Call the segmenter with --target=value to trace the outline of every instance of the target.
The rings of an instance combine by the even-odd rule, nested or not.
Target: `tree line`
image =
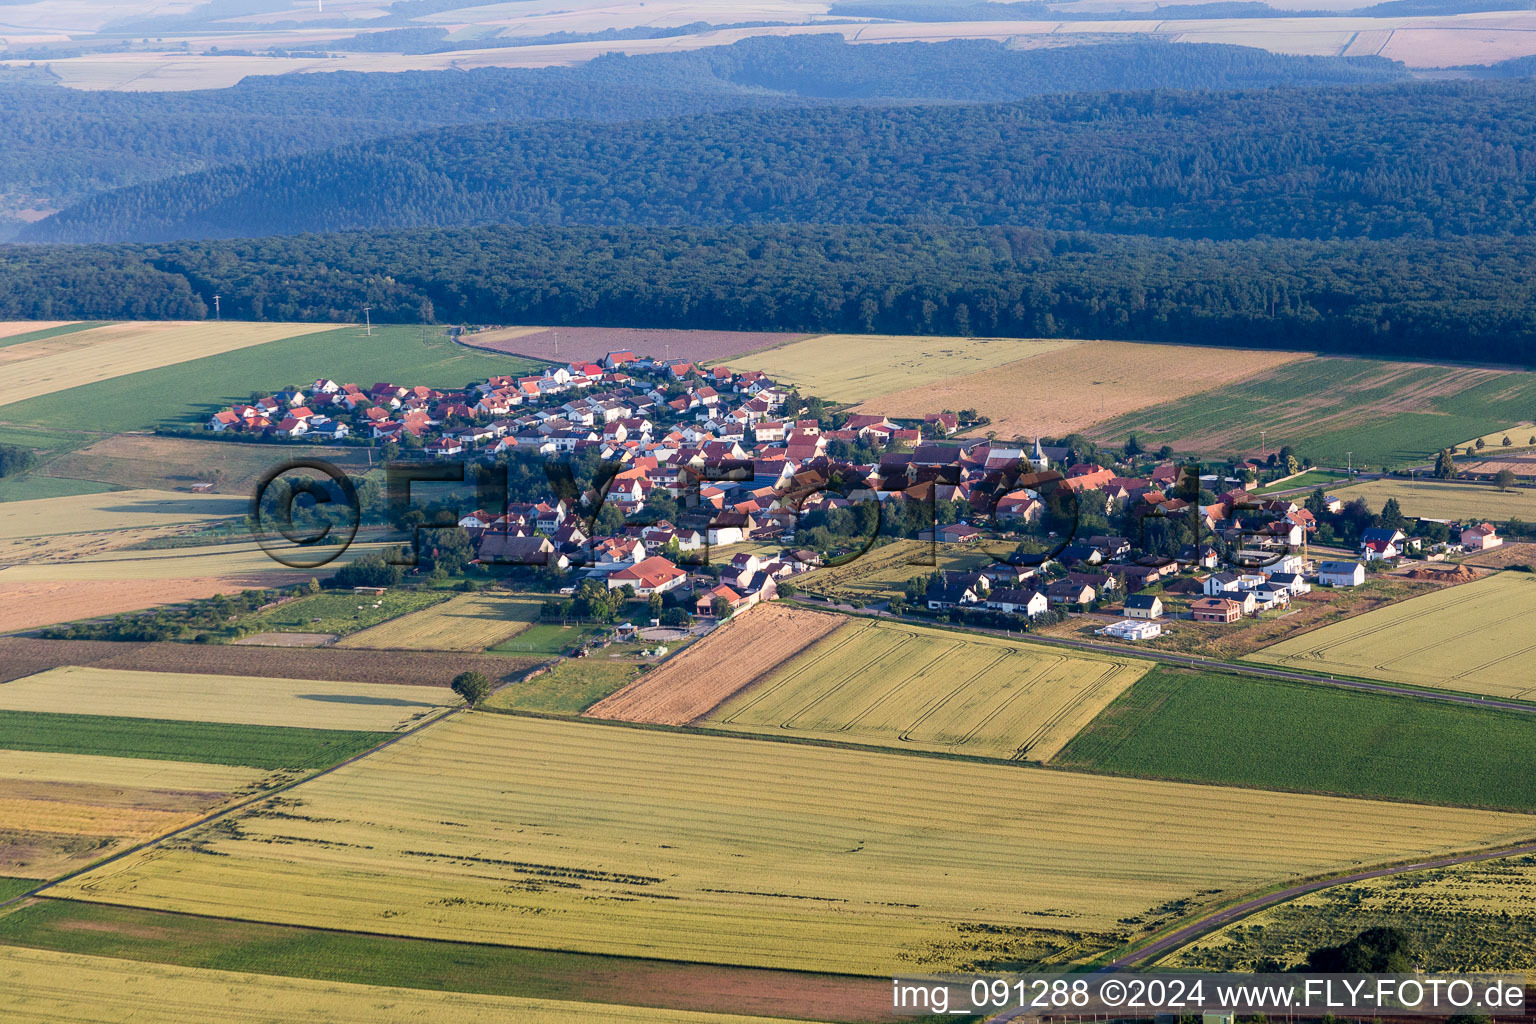
[[[487,228],[301,236],[154,245],[10,246],[0,264],[0,319],[207,318],[216,292],[226,318],[353,322],[368,304],[375,322],[528,323],[593,326],[1098,338],[1314,350],[1380,356],[1494,361],[1536,366],[1536,238],[1351,241],[1195,241],[1004,228],[761,225],[705,228]]]

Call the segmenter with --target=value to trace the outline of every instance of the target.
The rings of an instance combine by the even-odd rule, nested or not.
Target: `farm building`
[[[1359,586],[1365,582],[1365,567],[1357,562],[1324,561],[1319,564],[1318,580],[1322,586]]]
[[[1134,619],[1150,620],[1160,618],[1163,613],[1163,606],[1159,597],[1155,595],[1133,594],[1126,598],[1124,605],[1124,614],[1128,617]]]
[[[713,615],[713,603],[716,598],[723,599],[732,614],[755,603],[755,597],[740,594],[725,584],[720,584],[700,595],[695,604],[695,613],[701,616]]]
[[[1121,639],[1137,641],[1151,639],[1161,635],[1162,631],[1162,624],[1158,622],[1125,619],[1098,630],[1100,634]]]
[[[1242,606],[1237,601],[1219,597],[1207,597],[1191,602],[1191,617],[1196,621],[1228,623],[1236,621],[1242,617]]]

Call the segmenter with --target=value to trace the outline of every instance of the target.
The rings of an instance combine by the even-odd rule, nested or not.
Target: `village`
[[[1110,641],[1155,640],[1172,618],[1217,625],[1282,612],[1313,588],[1352,588],[1408,557],[1436,560],[1501,544],[1496,527],[1480,521],[1410,536],[1400,514],[1388,521],[1317,490],[1307,498],[1253,492],[1263,479],[1269,492],[1302,471],[1290,449],[1200,468],[1173,460],[1171,451],[1105,450],[1076,436],[1055,442],[951,437],[963,427],[956,412],[931,413],[918,423],[859,413],[839,414],[758,372],[660,361],[627,350],[610,352],[599,362],[549,366],[537,375],[491,378],[458,392],[382,382],[366,388],[323,378],[214,413],[207,422],[209,432],[269,440],[343,442],[381,447],[386,460],[598,459],[611,473],[576,498],[549,490],[508,495],[506,507],[455,513],[480,566],[528,566],[552,570],[717,621],[795,588],[789,578],[826,566],[847,564],[877,544],[904,538],[931,544],[936,571],[909,581],[906,595],[872,609],[1020,627],[1090,612],[1117,616],[1095,630]],[[875,525],[860,510],[876,506]]]

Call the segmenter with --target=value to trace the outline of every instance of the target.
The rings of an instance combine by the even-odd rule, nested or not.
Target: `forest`
[[[148,245],[10,246],[0,266],[0,319],[205,317],[216,292],[228,318],[355,321],[366,304],[375,322],[490,323],[1099,338],[1290,348],[1389,356],[1485,360],[1536,366],[1536,240],[1530,237],[1322,241],[1261,239],[1218,242],[1044,231],[1017,227],[737,225],[714,227],[509,227],[336,234]]]
[[[103,191],[225,165],[246,163],[447,126],[549,120],[623,121],[738,109],[895,100],[1002,101],[1058,91],[1151,88],[1250,88],[1286,84],[1375,82],[1407,77],[1403,67],[1378,59],[1287,57],[1241,47],[1137,42],[1022,52],[982,40],[858,46],[829,36],[762,37],[696,51],[629,57],[613,53],[577,67],[386,73],[339,72],[249,78],[230,89],[187,92],[86,92],[47,84],[43,68],[4,79],[0,94],[0,219],[9,211],[58,209]]]
[[[1005,104],[761,109],[614,124],[563,122],[461,126],[210,170],[100,195],[23,229],[21,238],[40,241],[135,241],[461,225],[719,225],[743,223],[1014,225],[1046,229],[1221,239],[1261,238],[1374,239],[1536,234],[1536,84],[1522,80],[1197,92],[1163,90],[1044,95]]]

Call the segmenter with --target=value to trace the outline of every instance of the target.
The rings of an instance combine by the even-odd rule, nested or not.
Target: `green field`
[[[840,988],[878,1000],[884,983],[873,979],[837,979],[824,975],[736,970],[498,945],[432,941],[226,920],[64,900],[43,900],[0,916],[0,944],[180,966],[372,985],[471,993],[721,1011],[739,1010],[739,983],[768,986],[787,1007],[814,1010],[817,994]],[[16,881],[22,892],[39,884],[34,880],[0,879],[0,900],[7,882]],[[796,990],[810,982],[798,1000]]]
[[[1301,962],[1308,951],[1345,942],[1367,928],[1387,926],[1407,932],[1418,970],[1455,972],[1530,971],[1536,968],[1536,856],[1519,856],[1428,870],[1330,888],[1275,907],[1221,929],[1162,961],[1159,967],[1215,971],[1249,971],[1257,961],[1273,958],[1288,964]]]
[[[1247,656],[1249,660],[1312,671],[1324,671],[1503,697],[1528,698],[1536,695],[1529,659],[1536,646],[1528,625],[1536,608],[1536,575],[1503,572],[1463,585],[1445,588],[1291,637]]]
[[[16,878],[0,876],[0,903],[33,888],[39,884],[39,880],[26,878]]]
[[[1278,491],[1286,491],[1304,487],[1322,487],[1330,490],[1348,478],[1347,474],[1320,470],[1305,471],[1298,476],[1279,482],[1255,489],[1251,493],[1262,495]]]
[[[0,339],[0,349],[21,343],[41,340],[52,337],[71,334],[100,327],[108,326],[118,321],[84,321],[86,322],[69,323],[49,328],[44,328],[20,334],[13,335]]]
[[[1318,357],[1285,364],[1240,382],[1106,420],[1087,431],[1093,438],[1121,444],[1133,432],[1149,448],[1169,444],[1182,454],[1216,457],[1253,454],[1261,448],[1260,427],[1270,451],[1286,444],[1321,466],[1343,467],[1351,451],[1354,466],[1375,468],[1428,461],[1438,449],[1528,418],[1536,404],[1536,373],[1397,363],[1364,359]]]
[[[1136,776],[1455,805],[1536,811],[1536,790],[1530,785],[1529,766],[1536,757],[1536,715],[1495,711],[1328,687],[1158,666],[1144,676],[1071,741],[1052,763],[1062,766]]]
[[[348,634],[445,601],[453,595],[449,592],[392,588],[380,596],[359,595],[349,592],[325,592],[304,597],[243,617],[239,622],[253,632],[295,632]]]
[[[565,653],[585,640],[604,631],[602,627],[574,625],[567,626],[551,623],[538,623],[520,632],[513,637],[488,649],[492,653],[518,655],[557,655]]]
[[[514,683],[503,688],[485,703],[488,708],[559,714],[578,714],[587,707],[621,688],[639,675],[639,665],[634,662],[591,656],[581,659],[564,659],[554,669],[525,682]]]
[[[459,346],[430,329],[424,342],[420,327],[377,327],[369,338],[354,326],[332,331],[276,341],[90,384],[7,405],[0,419],[7,425],[34,426],[52,430],[115,433],[152,428],[162,424],[200,426],[213,412],[249,398],[253,391],[268,392],[290,385],[305,385],[322,376],[367,387],[377,380],[455,389],[491,375],[524,373],[541,364],[525,358],[481,352]]]
[[[29,475],[0,478],[0,502],[21,501],[107,492],[113,489],[111,485],[96,481]]]
[[[0,749],[100,755],[253,767],[264,769],[308,769],[343,760],[391,737],[391,733],[244,725],[61,713],[47,713],[0,710]]]
[[[1019,760],[1046,761],[1150,666],[1147,662],[1064,652],[1058,648],[916,626],[856,620],[843,625],[715,709],[705,720],[710,725],[732,730]]]

